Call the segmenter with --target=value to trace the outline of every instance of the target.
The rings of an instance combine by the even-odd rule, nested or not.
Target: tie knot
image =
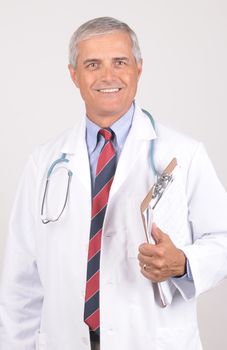
[[[111,141],[109,140],[113,139],[113,131],[109,128],[104,128],[99,130],[99,134],[101,134],[105,139],[105,141]]]

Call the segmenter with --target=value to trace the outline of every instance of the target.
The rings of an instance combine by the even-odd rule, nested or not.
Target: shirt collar
[[[86,140],[88,149],[88,153],[91,154],[94,150],[96,148],[97,142],[97,136],[98,132],[100,129],[100,127],[93,122],[86,116]]]
[[[120,118],[110,126],[114,133],[115,133],[117,146],[120,148],[122,148],[125,141],[130,130],[134,113],[135,107],[133,102],[131,106],[127,112]],[[89,119],[90,118],[86,117],[86,138],[88,150],[89,154],[91,154],[95,149],[97,145],[97,135],[100,129],[100,127]]]

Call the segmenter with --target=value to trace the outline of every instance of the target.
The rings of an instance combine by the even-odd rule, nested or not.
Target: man
[[[79,89],[85,104],[86,116],[78,119],[73,130],[67,131],[56,140],[38,148],[30,158],[21,181],[12,215],[2,280],[0,312],[1,348],[5,350],[30,350],[34,349],[51,350],[99,349],[104,350],[172,350],[201,350],[196,315],[195,299],[201,293],[217,285],[227,274],[227,197],[201,144],[153,122],[134,100],[138,83],[142,70],[142,61],[139,47],[135,33],[124,23],[109,17],[93,19],[82,25],[74,34],[71,40],[69,69],[72,80]],[[172,202],[179,202],[172,214],[170,202],[162,214],[160,224],[169,216],[169,232],[162,230],[157,221],[148,233],[154,240],[155,244],[147,243],[140,208],[142,202],[154,184],[156,178],[151,166],[161,175],[173,158],[177,159],[178,171],[168,191],[172,190]],[[166,292],[164,286],[168,286],[170,295],[164,308],[162,302]],[[167,200],[165,192],[156,207]]]

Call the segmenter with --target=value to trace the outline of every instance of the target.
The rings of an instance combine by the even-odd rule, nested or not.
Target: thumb
[[[157,244],[161,243],[163,239],[163,233],[154,222],[152,225],[152,235],[156,243]]]

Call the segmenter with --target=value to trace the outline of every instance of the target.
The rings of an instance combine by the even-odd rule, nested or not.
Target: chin
[[[107,110],[103,109],[97,114],[104,117],[112,117],[117,115],[118,113],[119,112],[115,110],[105,109]]]
[[[102,103],[99,109],[102,114],[107,114],[111,116],[111,115],[122,114],[120,113],[124,114],[127,110],[128,103],[121,103],[113,101],[109,101],[108,103]]]

